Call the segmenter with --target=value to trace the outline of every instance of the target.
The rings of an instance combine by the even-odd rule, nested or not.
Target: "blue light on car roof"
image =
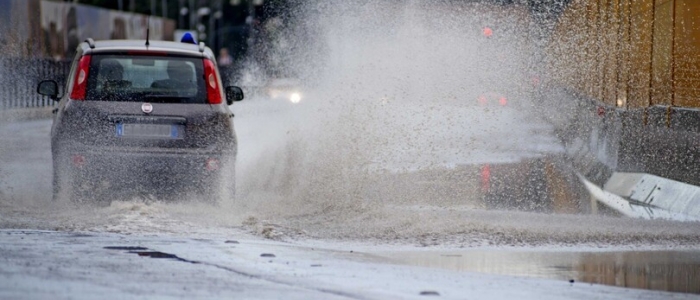
[[[195,40],[194,39],[193,35],[191,33],[187,32],[188,33],[185,33],[181,39],[181,42],[184,43],[188,43],[197,44]]]

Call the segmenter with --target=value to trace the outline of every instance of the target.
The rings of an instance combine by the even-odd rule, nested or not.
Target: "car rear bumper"
[[[61,151],[54,158],[59,163],[54,165],[63,168],[64,174],[69,174],[75,183],[81,190],[95,192],[137,192],[177,194],[187,191],[201,193],[216,188],[228,176],[233,176],[235,166],[233,164],[235,157],[233,153],[221,153],[197,151],[190,151],[178,149],[170,150],[158,149],[154,151],[147,149],[140,149],[128,151],[111,149],[88,149],[68,148]]]

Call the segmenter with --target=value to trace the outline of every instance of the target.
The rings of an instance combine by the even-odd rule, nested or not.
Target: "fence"
[[[65,86],[65,80],[68,74],[70,66],[70,61],[55,61],[51,59],[36,59],[16,58],[0,57],[0,111],[5,110],[21,108],[33,108],[50,106],[54,106],[56,102],[44,96],[40,95],[36,92],[37,85],[41,80],[48,79],[56,80],[59,84],[60,89]]]

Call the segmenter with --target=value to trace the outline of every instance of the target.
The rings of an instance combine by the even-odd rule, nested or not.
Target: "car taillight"
[[[87,80],[91,58],[90,54],[85,56],[81,57],[78,64],[78,68],[77,73],[75,77],[73,87],[71,93],[70,98],[74,100],[85,100],[87,87]]]
[[[502,106],[506,106],[507,104],[507,99],[504,97],[500,97],[499,100],[499,104]]]
[[[210,158],[206,160],[205,165],[205,169],[208,171],[214,171],[219,169],[220,167],[220,163],[218,159],[212,158]]]
[[[222,95],[218,77],[217,76],[216,69],[214,64],[211,60],[207,59],[203,59],[204,63],[205,82],[207,89],[207,98],[209,104],[218,104],[222,103]]]
[[[82,155],[78,154],[74,154],[73,156],[72,154],[71,160],[74,166],[77,167],[82,167],[85,165],[86,161],[85,157]]]
[[[482,193],[487,193],[490,191],[491,183],[491,169],[489,164],[486,164],[482,166],[481,171],[481,189]]]

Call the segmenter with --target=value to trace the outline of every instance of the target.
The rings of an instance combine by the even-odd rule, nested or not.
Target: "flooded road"
[[[105,208],[62,206],[48,202],[50,198],[50,157],[47,140],[50,120],[40,120],[5,124],[0,131],[3,140],[10,141],[3,152],[2,192],[0,196],[0,225],[4,228],[26,228],[80,232],[105,232],[123,234],[140,234],[185,233],[193,237],[242,231],[267,239],[293,243],[327,243],[350,244],[349,248],[390,258],[395,263],[441,269],[543,278],[580,282],[698,294],[700,224],[655,220],[640,220],[605,214],[595,215],[588,198],[577,193],[578,183],[557,155],[528,158],[510,162],[465,164],[450,168],[438,167],[410,172],[375,172],[341,173],[337,180],[349,179],[334,189],[324,190],[317,178],[302,177],[293,167],[303,161],[283,160],[276,156],[260,156],[273,162],[286,161],[286,181],[277,181],[275,177],[256,176],[243,168],[242,193],[239,199],[219,208],[196,203],[144,202],[138,199],[115,202]],[[268,113],[257,115],[241,113],[241,139],[250,141],[256,134],[251,128],[268,120]],[[252,153],[260,143],[242,143],[242,153]],[[294,152],[299,145],[287,140],[282,149]],[[260,172],[264,165],[253,161],[242,161],[242,167],[252,162]],[[267,179],[267,185],[250,184],[252,179]],[[368,243],[381,246],[384,250],[361,246]],[[501,246],[510,249],[493,251],[484,249]],[[601,248],[600,253],[577,250]],[[284,140],[290,138],[282,132],[278,136]]]
[[[472,250],[474,251],[435,252],[431,251],[382,253],[378,255],[390,258],[395,262],[425,267],[505,275],[547,278],[567,281],[577,284],[581,282],[633,288],[700,294],[700,251],[604,251],[600,252],[552,251]]]

